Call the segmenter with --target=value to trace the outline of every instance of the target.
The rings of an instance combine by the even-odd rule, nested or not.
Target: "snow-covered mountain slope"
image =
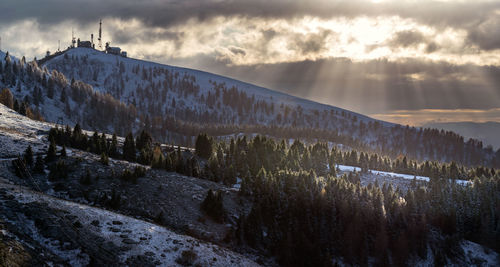
[[[207,132],[214,137],[244,132],[248,134],[257,133],[283,138],[315,138],[377,152],[389,153],[392,158],[402,154],[422,160],[458,161],[473,164],[500,165],[500,154],[496,157],[492,151],[484,151],[481,143],[473,141],[465,145],[462,137],[453,133],[411,128],[376,120],[350,111],[300,98],[206,72],[171,66],[108,54],[89,48],[75,48],[45,61],[44,67],[56,70],[70,79],[81,80],[90,85],[99,92],[111,95],[122,103],[131,104],[138,113],[137,128],[144,128],[161,140],[181,140],[171,133],[176,133],[182,136],[193,136],[200,132]],[[471,158],[479,151],[481,160]],[[188,138],[186,144],[193,140]]]
[[[26,261],[25,265],[40,265],[44,264],[82,266],[89,264],[112,266],[133,266],[142,265],[177,266],[181,263],[189,262],[203,266],[258,266],[253,261],[246,257],[222,247],[174,232],[167,228],[133,217],[139,214],[131,209],[117,211],[110,211],[71,200],[54,197],[55,193],[46,193],[35,192],[32,188],[38,188],[43,175],[22,179],[14,177],[10,168],[11,158],[0,160],[0,253],[4,243],[15,248],[13,252],[21,249],[20,255],[29,255],[34,262]],[[165,197],[169,198],[167,203],[177,201],[174,205],[170,206],[160,203],[159,207],[166,208],[167,213],[177,207],[183,217],[190,217],[191,223],[181,222],[191,230],[194,224],[210,225],[208,221],[198,220],[191,206],[181,203],[194,203],[197,208],[201,200],[201,193],[209,187],[224,186],[191,177],[173,177],[162,170],[155,170],[150,178],[144,177],[136,184],[123,184],[104,175],[94,181],[94,187],[80,185],[74,175],[61,182],[69,189],[64,192],[72,200],[77,193],[81,195],[113,191],[120,192],[127,205],[132,205],[143,214],[147,207],[159,210],[155,205]],[[30,138],[30,136],[44,136],[50,124],[34,121],[10,111],[5,106],[0,105],[0,126],[2,135],[7,127],[15,128],[12,134],[0,136],[1,144],[9,144],[8,150],[14,152],[23,151],[27,145],[38,142],[41,147],[47,138]],[[449,262],[461,266],[477,264],[484,266],[498,266],[498,254],[485,247],[463,239],[459,245],[466,255],[459,257],[459,263]],[[72,167],[76,162],[77,178],[83,173],[85,169],[94,167],[92,173],[103,175],[98,171],[112,168],[123,169],[128,162],[111,161],[109,168],[98,164],[98,156],[89,156],[89,152],[69,150],[67,158],[81,157],[74,161],[67,160]],[[434,255],[429,251],[426,261],[415,258],[415,265],[432,266]],[[223,193],[225,199],[230,198],[231,191]],[[30,189],[21,185],[21,183],[32,185]],[[173,191],[161,191],[174,187]],[[1,141],[7,139],[14,139],[9,142]],[[142,196],[137,198],[132,192]],[[128,191],[122,189],[128,187]]]
[[[210,126],[215,135],[221,135],[220,127],[243,127],[247,126],[286,127],[325,130],[333,130],[367,142],[375,138],[375,135],[364,133],[363,138],[355,129],[371,125],[391,127],[393,124],[380,121],[350,111],[300,98],[217,75],[197,70],[171,66],[108,54],[89,48],[73,48],[60,55],[44,61],[43,66],[49,69],[54,69],[75,81],[81,80],[103,94],[110,94],[116,99],[126,104],[132,104],[136,109],[141,121],[140,128],[146,128],[156,136],[161,136],[168,139],[164,130],[187,132],[188,126],[170,125],[174,121],[197,125],[201,128]],[[232,129],[233,133],[242,129]]]
[[[15,98],[23,105],[30,108],[31,117],[43,117],[47,120],[73,126],[78,123],[84,128],[97,130],[124,136],[128,133],[146,129],[157,141],[192,146],[196,135],[203,132],[213,136],[225,136],[239,134],[261,134],[277,138],[319,140],[340,144],[344,147],[379,153],[394,158],[401,155],[420,160],[454,161],[470,165],[500,166],[500,154],[483,147],[482,143],[475,140],[465,142],[464,138],[454,133],[428,129],[417,129],[375,120],[357,113],[295,97],[206,72],[170,66],[107,54],[90,48],[74,48],[40,61],[44,67],[38,67],[37,62],[11,64],[1,73],[0,86],[10,88]]]
[[[70,191],[82,186],[78,181],[77,170],[85,170],[84,166],[97,166],[96,174],[105,169],[116,169],[133,168],[136,164],[111,159],[109,167],[103,167],[91,153],[72,149],[67,150],[67,160],[73,167],[72,174],[62,183],[69,188],[66,193],[62,193],[60,187],[55,194],[52,182],[47,182],[46,174],[33,174],[23,179],[15,176],[11,166],[15,156],[20,155],[30,144],[35,154],[46,152],[48,131],[54,124],[35,121],[20,115],[0,104],[0,251],[4,244],[14,245],[30,255],[24,264],[31,265],[50,264],[59,265],[84,266],[91,264],[111,266],[120,265],[135,266],[138,262],[162,266],[177,266],[185,260],[203,266],[258,266],[253,262],[245,257],[220,246],[176,233],[162,226],[95,207],[53,197],[59,195],[71,199],[75,193]],[[113,187],[112,191],[121,192],[123,199],[130,199],[139,194],[149,186],[157,193],[161,181],[164,194],[174,206],[168,206],[162,197],[156,197],[154,202],[168,209],[165,221],[169,222],[174,218],[179,225],[186,225],[188,217],[191,224],[196,224],[196,218],[200,217],[199,203],[208,187],[217,188],[217,185],[191,177],[166,177],[164,171],[155,177],[143,178],[138,185],[129,186],[128,191],[122,191],[127,187],[105,179],[91,191],[101,195],[108,190],[104,185]],[[126,209],[127,205],[123,204],[121,211],[137,216],[144,217],[153,200],[153,194],[141,194],[145,197],[137,197],[130,205],[130,209]],[[214,232],[212,224],[205,221],[202,225]],[[77,192],[87,190],[82,187]],[[219,225],[224,230],[227,225]],[[21,185],[29,185],[30,189]],[[82,165],[75,168],[76,164]]]
[[[38,250],[46,250],[61,262],[65,262],[73,266],[86,266],[91,263],[91,257],[100,259],[99,263],[109,266],[121,265],[152,264],[158,266],[181,266],[182,259],[191,260],[190,264],[198,264],[202,266],[257,266],[259,265],[241,255],[224,248],[186,236],[177,234],[163,227],[109,211],[48,196],[23,187],[13,186],[0,181],[0,210],[3,210],[0,219],[4,224],[0,236],[10,236],[20,240],[23,245],[40,248]],[[39,205],[43,206],[43,210],[50,214],[44,214],[53,220],[52,226],[59,226],[58,233],[48,231],[41,226],[49,222],[37,222],[43,218],[34,218],[27,214],[17,215],[7,212],[8,207],[25,206],[26,212]],[[30,236],[29,242],[23,235]],[[62,243],[58,238],[65,239]],[[50,259],[44,264],[50,264]]]
[[[112,89],[119,90],[120,100],[131,100],[134,96],[134,92],[138,86],[145,90],[149,87],[154,90],[155,84],[162,83],[167,79],[167,74],[161,75],[160,71],[165,71],[169,74],[180,77],[185,76],[193,82],[193,86],[198,88],[197,95],[206,97],[210,91],[214,95],[214,83],[224,84],[226,89],[235,88],[244,93],[249,97],[255,97],[255,101],[259,100],[274,104],[276,108],[282,104],[291,108],[301,107],[304,111],[315,110],[321,112],[328,111],[342,112],[366,121],[376,120],[363,115],[336,107],[319,103],[243,82],[226,77],[198,70],[172,66],[109,54],[90,48],[74,48],[61,55],[50,59],[43,65],[50,69],[56,69],[69,77],[89,83],[96,89],[105,93],[113,93]],[[193,109],[206,108],[196,96],[187,99],[185,104]],[[173,89],[171,84],[163,88],[163,84],[156,89],[162,88]],[[78,67],[72,64],[78,60]],[[126,79],[124,83],[120,84],[122,79]],[[169,98],[175,96],[169,94]],[[166,105],[171,104],[167,100]],[[149,80],[149,84],[144,82]]]
[[[0,105],[0,158],[11,158],[16,157],[24,151],[28,145],[32,146],[35,153],[43,150],[46,146],[46,142],[41,140],[43,136],[47,134],[51,127],[55,126],[50,123],[35,121],[23,116],[1,104]]]

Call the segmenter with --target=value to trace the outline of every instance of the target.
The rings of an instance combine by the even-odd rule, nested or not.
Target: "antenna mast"
[[[74,31],[72,27],[72,42],[71,40],[72,46],[70,47],[75,48],[76,41],[74,35]]]
[[[102,38],[102,20],[101,18],[99,25],[99,31],[98,42],[98,46],[99,50],[102,50],[102,40],[101,42]]]
[[[58,40],[58,50],[57,50],[59,53],[60,49],[60,40]]]

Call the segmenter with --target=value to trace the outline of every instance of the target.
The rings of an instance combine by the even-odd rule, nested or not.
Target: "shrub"
[[[49,175],[48,179],[53,181],[56,180],[63,179],[67,178],[67,175],[69,171],[68,165],[63,160],[59,160],[55,164],[51,166]]]
[[[208,192],[206,197],[202,203],[201,206],[202,211],[203,211],[213,219],[218,222],[222,223],[224,220],[225,214],[225,210],[223,206],[223,201],[222,192],[220,191],[214,192],[210,189]]]
[[[109,159],[107,155],[105,155],[107,154],[103,152],[102,154],[101,152],[100,162],[104,165],[109,165]]]
[[[84,185],[90,185],[91,183],[91,175],[89,169],[87,169],[85,175],[82,175],[81,179],[80,177],[80,183]]]
[[[177,263],[182,265],[185,266],[192,266],[196,260],[197,258],[197,254],[191,249],[189,250],[185,250],[181,252],[181,254],[176,260]]]

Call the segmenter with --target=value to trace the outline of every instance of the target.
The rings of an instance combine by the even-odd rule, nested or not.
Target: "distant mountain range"
[[[495,150],[500,148],[500,123],[496,122],[486,122],[482,123],[472,122],[448,122],[444,123],[428,123],[424,125],[424,127],[435,128],[447,130],[452,131],[464,136],[464,137],[477,139],[483,141],[484,146],[492,145]]]

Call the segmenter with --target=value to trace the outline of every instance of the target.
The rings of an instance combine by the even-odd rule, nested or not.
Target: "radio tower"
[[[99,27],[98,45],[99,50],[102,50],[102,40],[101,42],[102,36],[102,20],[100,20]]]
[[[71,43],[72,43],[71,47],[74,48],[75,48],[76,41],[74,35],[74,31],[72,28],[72,39]]]

